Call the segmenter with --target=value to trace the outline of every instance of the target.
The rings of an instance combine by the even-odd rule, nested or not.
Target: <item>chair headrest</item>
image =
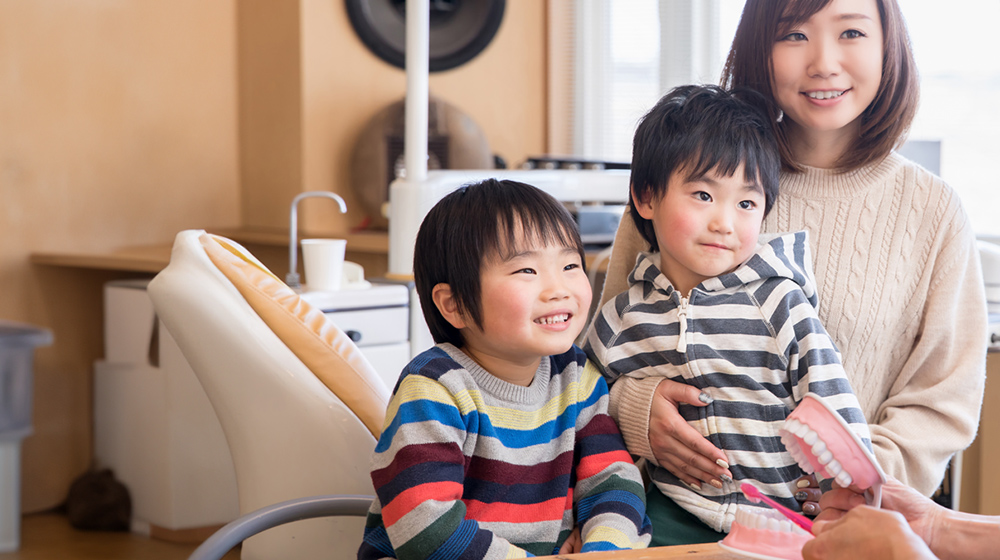
[[[361,420],[377,440],[380,434],[389,397],[389,390],[374,369],[349,337],[326,318],[322,311],[313,307],[267,269],[242,246],[224,237],[203,233],[199,239],[209,258],[226,278],[230,280],[247,302],[283,343]]]

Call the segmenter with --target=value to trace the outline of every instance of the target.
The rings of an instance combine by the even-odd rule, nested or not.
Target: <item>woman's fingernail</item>
[[[794,494],[794,498],[798,501],[805,501],[809,498],[807,493],[803,491],[799,491]]]
[[[696,482],[694,483],[684,482],[685,484],[694,489],[700,491],[701,489],[701,484]]]
[[[820,509],[817,503],[808,502],[803,505],[803,512],[809,515],[813,515],[814,516],[820,514]]]
[[[710,481],[710,484],[714,487],[718,489],[722,489],[723,485],[721,481],[719,480],[714,479]]]
[[[698,397],[699,401],[705,404],[710,404],[715,401],[707,393],[701,392]]]
[[[721,474],[723,475],[720,475],[720,479],[724,482],[729,483],[733,483],[733,479],[729,476],[725,474]]]
[[[725,469],[729,469],[730,466],[729,466],[728,462],[722,459],[717,459],[716,464]]]
[[[811,482],[805,479],[801,479],[796,482],[796,487],[799,488],[805,488],[811,486]]]

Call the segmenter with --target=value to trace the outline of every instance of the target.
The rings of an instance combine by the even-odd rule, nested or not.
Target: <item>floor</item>
[[[194,551],[196,545],[173,543],[125,532],[102,532],[80,531],[72,528],[64,515],[55,513],[29,514],[22,518],[20,549],[16,552],[0,553],[0,560],[49,560],[57,558],[63,560],[184,560]],[[225,560],[239,560],[239,550],[232,550],[225,556]]]

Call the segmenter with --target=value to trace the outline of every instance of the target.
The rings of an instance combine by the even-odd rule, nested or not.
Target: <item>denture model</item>
[[[809,474],[816,473],[819,477],[836,480],[844,488],[853,484],[864,491],[868,504],[879,508],[881,501],[881,487],[887,478],[873,456],[839,414],[817,395],[808,393],[786,420],[779,432],[782,443],[803,470]],[[741,504],[727,536],[720,542],[720,546],[729,551],[752,558],[766,560],[802,560],[801,549],[812,535],[786,519],[778,511]]]

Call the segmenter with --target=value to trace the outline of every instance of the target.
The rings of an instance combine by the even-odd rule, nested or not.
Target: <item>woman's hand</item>
[[[652,401],[649,426],[649,442],[657,463],[679,478],[684,483],[700,488],[703,481],[718,488],[722,488],[722,480],[732,481],[726,456],[695,429],[690,426],[678,412],[678,403],[684,403],[696,406],[705,406],[712,401],[708,396],[692,386],[665,379],[658,384]]]
[[[940,527],[946,524],[943,520],[950,514],[948,510],[890,476],[889,481],[882,486],[882,508],[896,511],[902,514],[916,534],[933,549],[935,545],[935,527]]]
[[[817,521],[812,528],[816,538],[807,542],[803,548],[802,555],[805,560],[835,560],[839,559],[862,560],[904,559],[924,560],[937,559],[920,537],[912,531],[906,519],[899,513],[862,506],[854,509],[836,521]]]
[[[821,513],[820,500],[822,493],[816,478],[814,474],[803,476],[796,481],[796,488],[795,499],[801,503],[803,513],[810,516],[816,516]]]
[[[948,513],[944,508],[921,494],[890,476],[882,486],[882,497],[881,508],[902,514],[913,530],[923,541],[931,545],[934,541],[934,527],[941,525],[941,518]],[[867,503],[863,491],[853,485],[845,489],[835,483],[833,489],[823,494],[819,501],[822,511],[816,520],[831,521],[844,517],[847,512]]]

